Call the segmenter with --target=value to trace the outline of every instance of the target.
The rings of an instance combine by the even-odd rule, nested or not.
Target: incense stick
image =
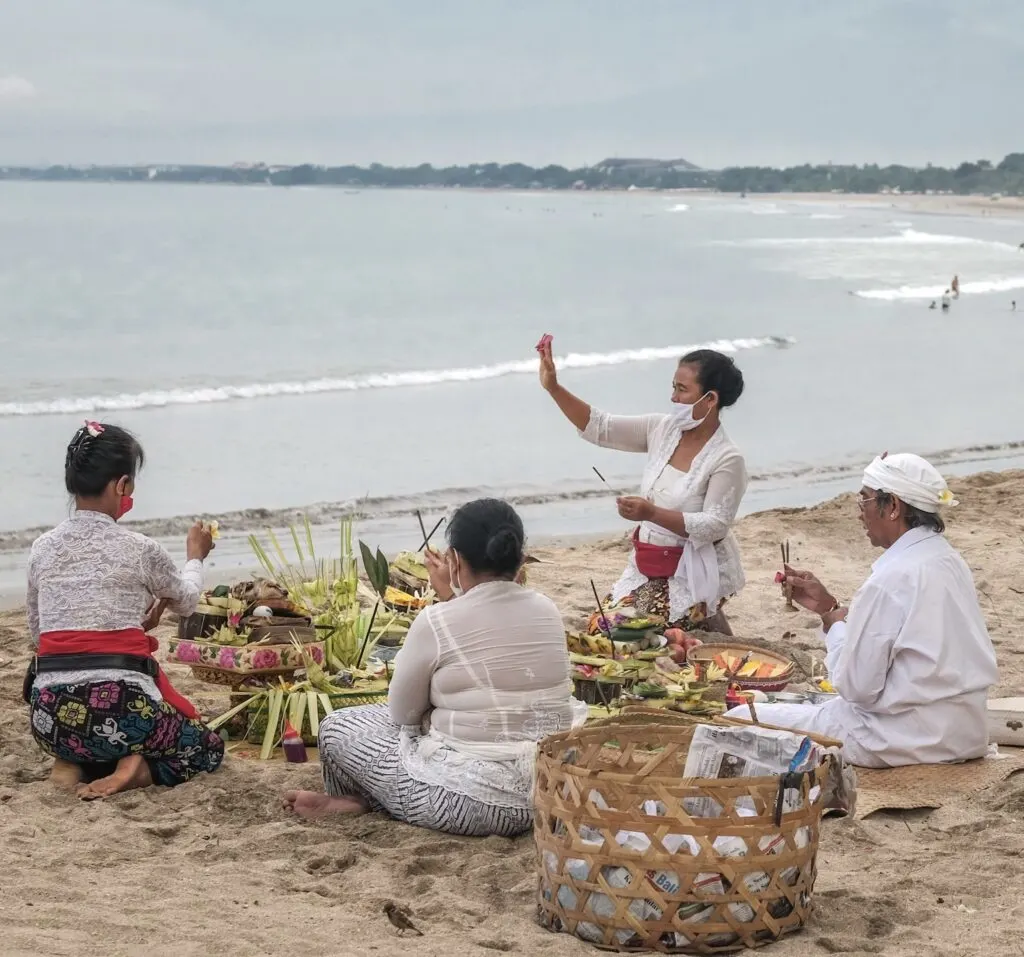
[[[786,599],[786,609],[792,611],[797,610],[792,598],[792,584],[786,581],[784,585],[784,592]],[[780,543],[780,547],[784,569],[783,572],[785,576],[785,569],[789,567],[790,555],[789,541],[787,539],[784,543]]]
[[[602,474],[596,467],[592,467],[593,472],[595,473],[600,480],[608,489],[614,493],[615,491],[608,482]]]
[[[427,534],[421,513],[418,509],[415,512],[416,517],[424,540],[427,540]]]
[[[418,551],[422,551],[429,546],[429,541],[445,521],[445,517],[441,517],[432,529],[429,534],[424,534],[424,539]],[[421,531],[422,529],[422,520],[421,522]]]
[[[591,578],[590,582],[592,590],[597,606],[599,614],[599,626],[601,630],[609,640],[613,661],[615,658],[615,645],[612,636],[610,623],[606,617],[594,582]]]

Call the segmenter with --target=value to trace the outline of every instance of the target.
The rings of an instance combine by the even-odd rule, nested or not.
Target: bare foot
[[[114,772],[110,775],[87,784],[80,785],[76,792],[81,800],[93,800],[106,797],[122,791],[148,787],[154,783],[147,763],[141,755],[133,755],[120,760]]]
[[[293,790],[285,793],[282,799],[283,808],[305,819],[310,820],[336,814],[361,814],[367,811],[367,803],[358,797],[332,797],[323,793]]]
[[[56,759],[49,778],[50,782],[56,787],[64,790],[73,791],[81,784],[83,776],[83,770],[81,766],[59,759]]]

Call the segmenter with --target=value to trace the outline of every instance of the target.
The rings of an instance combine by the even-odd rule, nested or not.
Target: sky
[[[0,0],[0,164],[237,162],[413,165],[516,161],[581,166],[611,156],[683,157],[702,166],[799,164],[804,162],[955,163],[1024,150],[1024,2],[1018,0],[381,0]]]

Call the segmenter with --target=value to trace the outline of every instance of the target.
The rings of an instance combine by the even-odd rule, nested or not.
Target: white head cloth
[[[942,476],[929,462],[917,455],[906,452],[875,458],[864,471],[863,486],[872,490],[889,493],[907,504],[929,513],[937,513],[942,506],[953,506],[958,505]]]

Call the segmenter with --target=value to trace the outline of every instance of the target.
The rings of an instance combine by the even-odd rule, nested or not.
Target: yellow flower
[[[943,506],[954,506],[958,504],[954,497],[952,491],[946,487],[939,496],[939,504]]]
[[[75,727],[81,726],[86,722],[88,714],[85,706],[78,702],[70,701],[62,705],[58,710],[57,716],[59,721],[66,726]]]

